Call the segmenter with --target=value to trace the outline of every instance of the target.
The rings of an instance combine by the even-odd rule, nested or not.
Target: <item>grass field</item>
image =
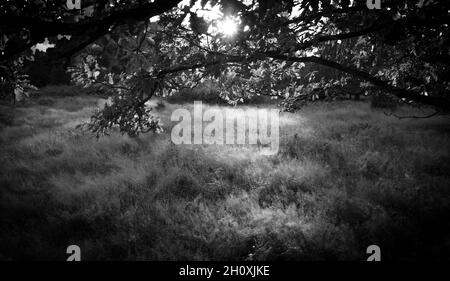
[[[154,112],[161,117],[166,132],[158,135],[150,133],[137,138],[131,138],[114,133],[97,141],[90,133],[75,129],[76,125],[87,120],[97,105],[97,98],[86,96],[43,96],[14,109],[2,106],[0,124],[0,259],[66,259],[66,246],[73,244],[81,246],[82,260],[366,260],[366,247],[373,244],[380,245],[383,260],[448,260],[450,249],[450,123],[448,117],[425,119],[398,119],[373,110],[364,102],[321,103],[312,105],[297,113],[281,113],[280,152],[273,156],[262,156],[256,146],[175,145],[170,142],[170,114],[175,108],[193,106],[168,104]]]

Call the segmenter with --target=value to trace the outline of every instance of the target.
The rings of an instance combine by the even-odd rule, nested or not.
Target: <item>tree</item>
[[[253,95],[267,95],[283,99],[283,105],[288,108],[295,102],[303,103],[320,98],[332,97],[340,92],[348,92],[349,84],[359,84],[363,92],[370,94],[381,91],[403,102],[431,106],[444,113],[450,109],[449,90],[449,7],[448,1],[428,0],[409,1],[405,0],[383,1],[382,9],[368,9],[364,1],[298,0],[268,1],[209,0],[187,1],[82,1],[84,9],[80,11],[66,11],[64,4],[37,0],[20,7],[17,0],[2,6],[3,14],[0,18],[0,27],[4,43],[0,60],[6,64],[26,56],[29,48],[47,38],[62,50],[60,55],[74,57],[72,70],[75,80],[87,86],[95,85],[113,97],[113,103],[93,116],[91,127],[98,134],[106,133],[109,128],[118,125],[124,133],[135,135],[142,131],[157,130],[158,126],[145,104],[153,95],[168,95],[183,88],[196,86],[207,78],[217,83],[223,97],[235,104]],[[310,64],[321,65],[317,70],[332,69],[321,75],[314,72],[305,73]],[[72,35],[70,41],[58,42],[60,35]]]

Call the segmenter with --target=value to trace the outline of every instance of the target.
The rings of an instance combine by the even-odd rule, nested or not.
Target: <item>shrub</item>
[[[39,91],[39,96],[52,97],[72,97],[90,93],[90,89],[79,87],[81,86],[71,85],[51,85],[43,87]]]
[[[226,101],[221,97],[219,92],[215,90],[208,87],[200,87],[193,89],[189,89],[183,90],[174,94],[170,96],[166,97],[166,100],[171,103],[192,103],[195,101],[201,101],[208,104],[226,104]]]
[[[165,104],[162,100],[158,100],[155,108],[158,110],[162,110],[164,109],[166,105]]]
[[[389,95],[382,93],[377,93],[372,96],[371,101],[371,107],[377,109],[388,109],[392,110],[397,108],[398,104],[398,101],[393,97]]]
[[[55,101],[53,99],[49,98],[42,97],[44,98],[40,98],[37,100],[37,104],[45,106],[51,106],[55,104]]]
[[[10,126],[13,124],[14,120],[14,115],[15,115],[13,110],[6,106],[1,106],[0,111],[0,127],[5,126]]]

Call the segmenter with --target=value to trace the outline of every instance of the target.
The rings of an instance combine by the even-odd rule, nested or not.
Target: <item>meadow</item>
[[[380,246],[383,260],[449,260],[450,244],[450,121],[446,116],[423,119],[398,119],[373,108],[365,101],[321,102],[307,106],[296,113],[280,113],[280,149],[278,154],[270,156],[260,155],[258,146],[228,145],[174,145],[170,139],[170,112],[181,107],[192,109],[191,103],[153,102],[154,113],[161,118],[164,128],[161,134],[150,133],[132,138],[112,132],[111,136],[99,138],[75,126],[89,120],[90,113],[100,104],[96,96],[63,94],[47,91],[14,108],[0,106],[0,260],[66,260],[66,246],[73,244],[80,245],[83,260],[366,260],[366,247],[373,244]],[[415,110],[404,107],[398,109],[399,113],[409,114]],[[209,105],[220,108],[225,105]]]

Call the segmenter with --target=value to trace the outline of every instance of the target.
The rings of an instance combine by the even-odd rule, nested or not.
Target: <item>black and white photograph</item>
[[[235,276],[257,278],[276,274],[271,263],[297,265],[311,261],[381,263],[386,262],[450,262],[450,0],[0,0],[0,261],[82,261],[125,261],[176,262],[182,265],[171,269],[172,276],[214,279]],[[220,262],[220,268],[207,265]],[[196,268],[197,261],[207,266]]]

